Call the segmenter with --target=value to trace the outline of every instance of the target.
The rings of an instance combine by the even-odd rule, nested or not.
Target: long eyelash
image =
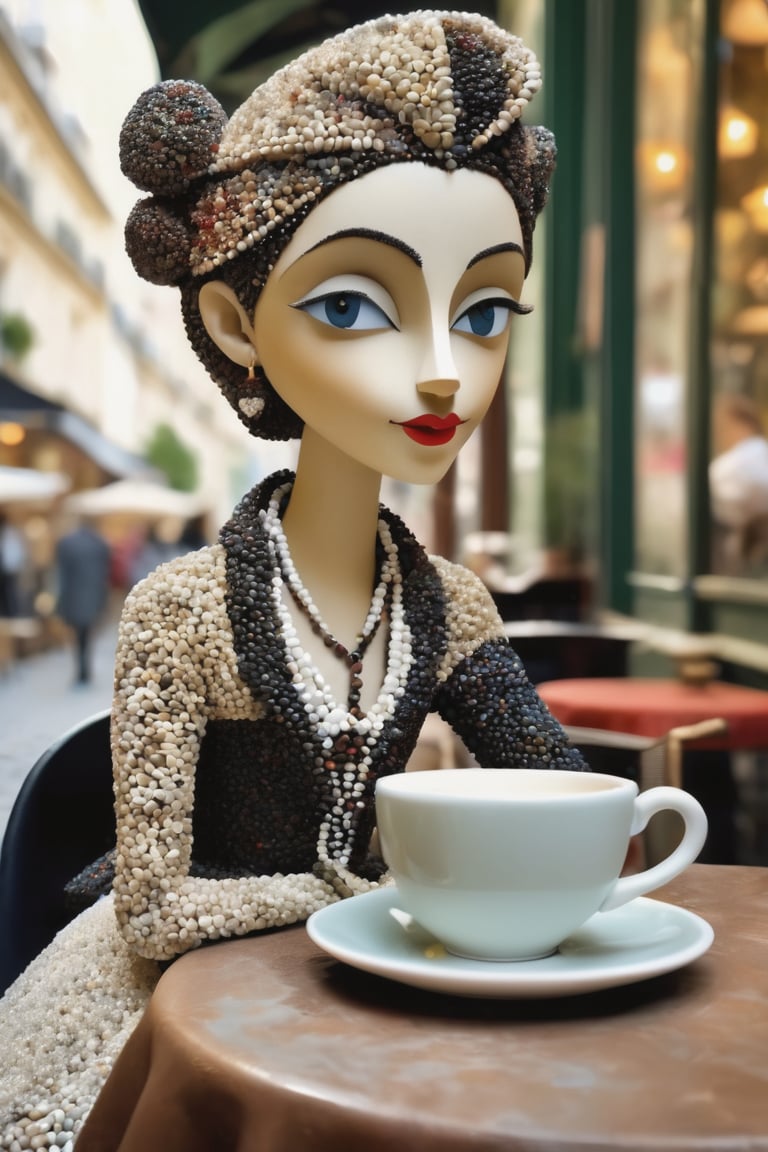
[[[485,299],[477,302],[487,305],[501,306],[505,307],[510,311],[518,315],[525,315],[530,313],[534,310],[533,305],[526,305],[512,298],[503,297]]]
[[[310,304],[316,304],[341,295],[349,297],[354,297],[358,299],[368,301],[376,307],[380,307],[364,293],[356,290],[345,291],[333,290],[335,291],[326,292],[316,296],[309,296],[291,304],[291,308],[299,309],[305,307]]]
[[[289,305],[291,308],[300,310],[311,304],[317,304],[340,295],[345,295],[349,297],[355,297],[361,300],[366,301],[380,310],[394,331],[400,332],[400,328],[395,323],[384,309],[363,292],[352,290],[345,292],[337,290],[323,293],[317,296],[309,296],[293,303]]]
[[[526,315],[530,313],[534,310],[533,305],[527,305],[523,304],[511,297],[496,297],[478,300],[475,304],[481,304],[487,306],[500,306],[517,315]],[[461,312],[454,322],[455,323],[469,312],[471,308],[477,305],[471,305],[462,312]]]
[[[534,305],[527,305],[515,300],[511,300],[507,302],[512,312],[518,315],[527,315],[534,311]]]
[[[343,293],[336,291],[334,292],[329,292],[316,296],[309,296],[302,299],[291,304],[290,307],[296,309],[300,309],[310,304],[315,304],[339,295]],[[347,292],[346,295],[350,296],[355,295],[362,298],[363,294],[361,293]]]

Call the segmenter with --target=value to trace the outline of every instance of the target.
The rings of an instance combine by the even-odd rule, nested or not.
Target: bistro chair
[[[638,631],[630,625],[623,626],[589,622],[537,618],[505,621],[504,632],[510,644],[522,661],[528,677],[534,685],[549,680],[579,677],[627,676],[632,645],[640,638]]]
[[[693,724],[670,729],[664,737],[656,738],[609,730],[565,725],[564,729],[571,743],[580,749],[592,770],[633,779],[641,791],[658,786],[682,787],[683,754],[687,745],[725,732],[727,723],[719,717]],[[655,815],[643,835],[646,864],[653,864],[667,856],[680,840],[682,827],[678,814],[663,812]]]
[[[79,911],[67,903],[64,885],[84,868],[114,846],[115,835],[108,709],[77,724],[40,756],[23,782],[10,814],[0,853],[0,993],[5,989],[27,965]]]

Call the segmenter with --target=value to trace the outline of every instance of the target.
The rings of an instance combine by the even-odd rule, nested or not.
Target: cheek
[[[339,345],[332,340],[305,338],[305,334],[294,331],[288,339],[282,340],[274,334],[263,344],[262,366],[272,387],[305,424],[317,430],[332,430],[333,438],[345,435],[359,410],[362,397],[358,375],[346,356],[339,356]]]
[[[262,366],[273,387],[301,416],[300,405],[309,405],[322,413],[324,403],[389,409],[394,379],[400,379],[404,368],[402,355],[387,333],[350,338],[337,336],[332,329],[319,328],[299,315],[291,329],[268,326],[269,317],[265,314],[261,340],[257,330],[256,341]]]
[[[296,407],[292,393],[309,392],[323,372],[324,367],[328,361],[326,352],[317,346],[312,334],[302,322],[304,318],[289,307],[265,308],[257,314],[254,329],[255,343],[260,363],[272,386],[292,407]]]
[[[461,386],[458,403],[463,395],[465,402],[482,415],[487,410],[502,377],[508,344],[508,338],[504,337],[496,346],[491,347],[480,345],[472,341],[458,338],[454,353],[459,371]]]

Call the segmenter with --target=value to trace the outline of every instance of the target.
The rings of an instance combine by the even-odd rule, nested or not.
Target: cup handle
[[[706,814],[698,801],[690,794],[680,789],[663,786],[650,789],[639,794],[635,799],[635,808],[631,836],[645,830],[651,816],[660,811],[674,810],[682,816],[685,826],[682,840],[669,856],[645,871],[618,879],[601,905],[599,911],[609,911],[662,886],[686,869],[698,856],[705,842],[708,827]]]

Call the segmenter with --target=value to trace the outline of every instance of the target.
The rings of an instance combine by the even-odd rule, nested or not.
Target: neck
[[[302,440],[294,485],[283,521],[283,527],[294,565],[332,632],[341,639],[355,635],[367,614],[376,577],[376,543],[381,476],[340,451],[306,427]]]

